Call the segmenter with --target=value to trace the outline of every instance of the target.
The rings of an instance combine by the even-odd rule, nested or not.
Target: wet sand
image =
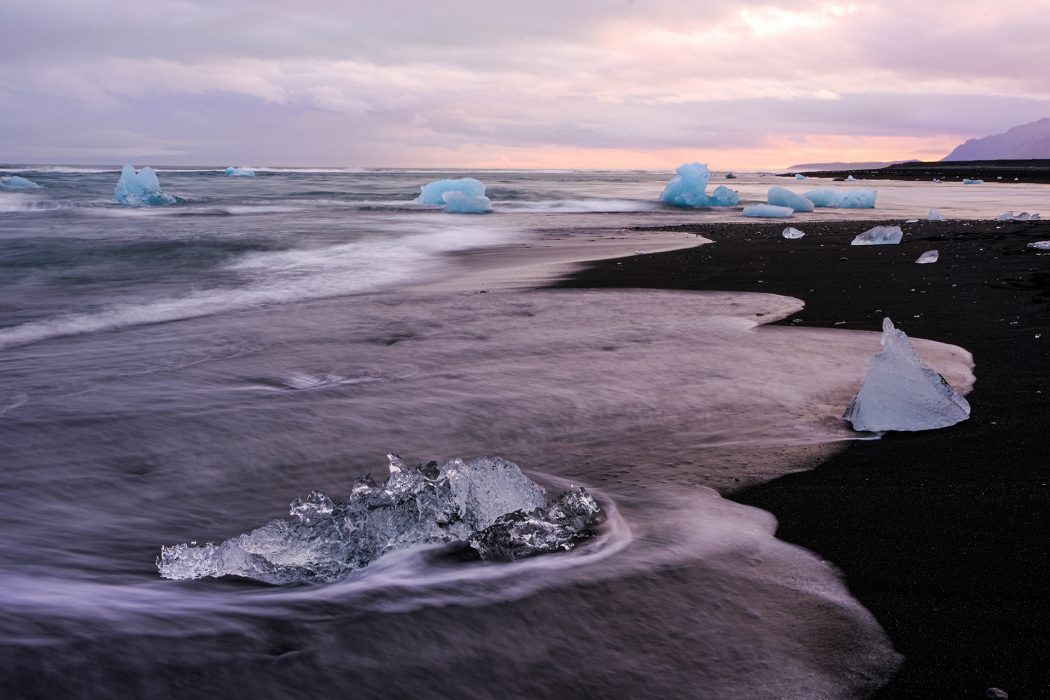
[[[778,537],[812,550],[841,567],[851,592],[877,617],[906,661],[899,674],[877,697],[980,697],[990,685],[1006,689],[1012,699],[1050,697],[1050,609],[1045,605],[1050,553],[1050,409],[1050,253],[1026,248],[1027,242],[1050,239],[1050,222],[925,221],[904,225],[905,239],[899,246],[849,246],[851,238],[877,222],[804,223],[805,239],[787,240],[779,236],[786,223],[715,224],[680,227],[716,242],[696,248],[594,262],[561,283],[561,287],[682,289],[767,292],[802,298],[806,307],[777,324],[875,330],[887,314],[908,335],[960,345],[974,354],[977,378],[970,420],[949,429],[909,434],[891,433],[876,441],[861,441],[810,471],[792,474],[733,493],[734,499],[772,512],[779,521]],[[913,264],[922,251],[937,248],[940,262],[928,265]]]

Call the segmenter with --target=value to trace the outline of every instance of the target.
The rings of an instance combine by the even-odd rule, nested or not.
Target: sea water
[[[21,169],[44,188],[0,199],[0,529],[0,688],[7,697],[148,697],[353,695],[357,697],[543,695],[679,697],[705,693],[745,697],[863,696],[890,677],[900,661],[876,621],[852,599],[831,563],[775,539],[771,515],[724,500],[718,493],[800,467],[788,454],[853,438],[839,418],[879,341],[876,333],[760,326],[797,309],[802,301],[768,294],[538,290],[535,268],[508,289],[502,267],[696,243],[681,234],[625,234],[629,226],[732,218],[727,212],[681,212],[655,202],[667,175],[635,172],[471,173],[259,170],[256,178],[228,179],[217,169],[158,170],[164,190],[185,200],[178,205],[130,210],[110,202],[116,169]],[[388,451],[415,463],[474,455],[502,455],[548,488],[587,487],[605,512],[596,537],[571,552],[510,563],[464,561],[442,546],[412,548],[389,555],[336,583],[280,588],[233,580],[165,581],[154,564],[162,545],[223,540],[286,514],[287,503],[318,488],[345,498],[359,475],[383,472]],[[486,182],[494,213],[460,217],[413,204],[422,183],[468,173]],[[961,348],[918,342],[923,358],[963,389],[972,381],[969,357]],[[731,184],[756,193],[767,179],[752,174]],[[942,200],[913,206],[957,211]],[[992,209],[1038,209],[1015,201]]]

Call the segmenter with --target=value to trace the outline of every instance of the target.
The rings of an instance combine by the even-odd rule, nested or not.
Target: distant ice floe
[[[870,363],[861,389],[851,401],[843,416],[857,431],[915,431],[947,427],[967,419],[970,414],[970,407],[967,401],[953,389],[943,377],[920,360],[906,334],[895,328],[890,319],[883,320],[882,351],[874,355]]]
[[[804,180],[808,177],[800,173],[796,173],[794,176],[794,179],[799,180]]]
[[[710,172],[707,165],[697,162],[681,164],[676,170],[676,175],[671,178],[660,195],[660,200],[674,206],[698,208],[721,206],[736,206],[739,202],[739,193],[723,185],[717,186],[710,196],[706,192],[710,177]]]
[[[851,245],[872,245],[899,244],[903,236],[903,232],[900,226],[882,226],[881,225],[872,228],[856,236],[851,243]]]
[[[545,490],[522,473],[517,464],[495,457],[451,460],[439,468],[435,462],[414,469],[395,455],[388,455],[390,477],[380,486],[369,477],[358,479],[347,501],[335,501],[321,491],[313,491],[305,500],[297,498],[290,506],[290,519],[274,520],[260,528],[216,544],[183,544],[162,547],[157,565],[162,578],[181,580],[238,575],[272,584],[336,581],[391,552],[413,546],[462,543],[485,560],[509,561],[541,554],[566,551],[592,535],[600,508],[583,488],[570,489],[549,502]]]
[[[804,232],[796,228],[788,227],[782,230],[782,236],[786,239],[799,239],[805,236]]]
[[[118,182],[114,191],[113,201],[118,204],[135,207],[173,204],[179,201],[175,196],[162,193],[157,175],[151,167],[147,166],[137,172],[131,164],[125,164]]]
[[[256,177],[256,173],[254,169],[246,167],[241,167],[231,166],[226,168],[225,175],[229,177]]]
[[[797,212],[812,212],[814,208],[814,202],[803,196],[795,193],[783,187],[772,187],[768,190],[767,197],[767,202],[771,205],[783,207],[788,207]]]
[[[794,214],[794,210],[789,207],[777,206],[769,204],[756,204],[743,208],[743,215],[748,217],[765,218],[786,218],[790,217]]]
[[[931,209],[928,213],[928,221],[944,221],[945,217],[943,213],[935,209]]]
[[[445,207],[447,212],[452,213],[473,214],[486,213],[492,210],[491,200],[485,195],[486,187],[482,182],[473,178],[461,178],[457,179],[446,179],[435,181],[421,187],[421,193],[415,202],[420,204]]]
[[[1039,213],[1030,214],[1027,212],[1022,212],[1018,214],[1014,214],[1012,210],[1001,214],[996,217],[996,221],[1017,221],[1021,222],[1030,221],[1039,221],[1041,218]]]
[[[1027,243],[1027,247],[1040,250],[1050,250],[1050,241],[1039,241],[1035,242]]]
[[[967,178],[962,181],[964,185],[975,185],[984,184],[984,181],[981,179],[975,179]]]
[[[40,189],[41,185],[26,178],[16,175],[0,177],[0,188],[12,190],[33,189]]]
[[[915,261],[918,264],[928,264],[937,262],[939,258],[939,251],[937,249],[926,251]]]
[[[853,175],[851,174],[845,178],[845,180],[850,182],[855,181],[855,179]]]
[[[860,189],[838,190],[833,188],[825,187],[812,190],[805,193],[804,197],[812,202],[816,207],[827,208],[874,208],[877,197],[877,191],[873,189]]]

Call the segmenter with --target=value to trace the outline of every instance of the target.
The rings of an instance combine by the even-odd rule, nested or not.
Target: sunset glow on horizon
[[[424,167],[607,168],[669,169],[684,161],[702,160],[722,169],[776,169],[803,162],[939,159],[962,141],[1050,115],[1050,78],[1039,67],[1050,50],[1043,19],[1050,3],[785,1],[781,2],[536,2],[519,5],[466,1],[452,8],[432,3],[245,0],[122,3],[44,0],[5,7],[0,39],[5,47],[0,74],[0,162],[216,164]]]

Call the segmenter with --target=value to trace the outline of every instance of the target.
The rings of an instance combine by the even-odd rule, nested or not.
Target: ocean
[[[668,174],[650,172],[259,169],[257,178],[228,178],[217,168],[159,169],[162,187],[182,201],[167,207],[126,208],[110,202],[118,168],[26,166],[2,170],[42,184],[40,191],[0,191],[0,528],[0,687],[6,697],[460,697],[821,697],[864,697],[893,675],[900,660],[876,621],[850,595],[832,563],[776,539],[773,516],[718,495],[802,467],[857,437],[838,420],[879,341],[875,332],[761,326],[796,311],[805,300],[762,294],[553,290],[545,286],[581,260],[697,245],[695,235],[634,231],[632,227],[740,220],[739,209],[686,211],[656,201]],[[162,545],[223,540],[288,514],[287,503],[318,488],[342,499],[364,473],[384,477],[388,452],[415,463],[478,455],[502,455],[553,492],[574,484],[591,490],[604,511],[596,537],[570,552],[505,563],[462,561],[436,545],[398,551],[334,584],[275,587],[237,579],[162,580],[155,564]],[[878,208],[796,214],[795,227],[813,219],[919,218],[935,207],[951,218],[987,218],[1007,209],[1037,211],[1042,192],[1029,186],[881,182],[833,185],[877,188]],[[469,175],[485,181],[494,212],[455,216],[412,202],[426,181]],[[964,390],[974,381],[968,352],[939,343],[916,342],[925,359]],[[751,203],[776,184],[798,191],[828,185],[743,173],[727,183]]]

